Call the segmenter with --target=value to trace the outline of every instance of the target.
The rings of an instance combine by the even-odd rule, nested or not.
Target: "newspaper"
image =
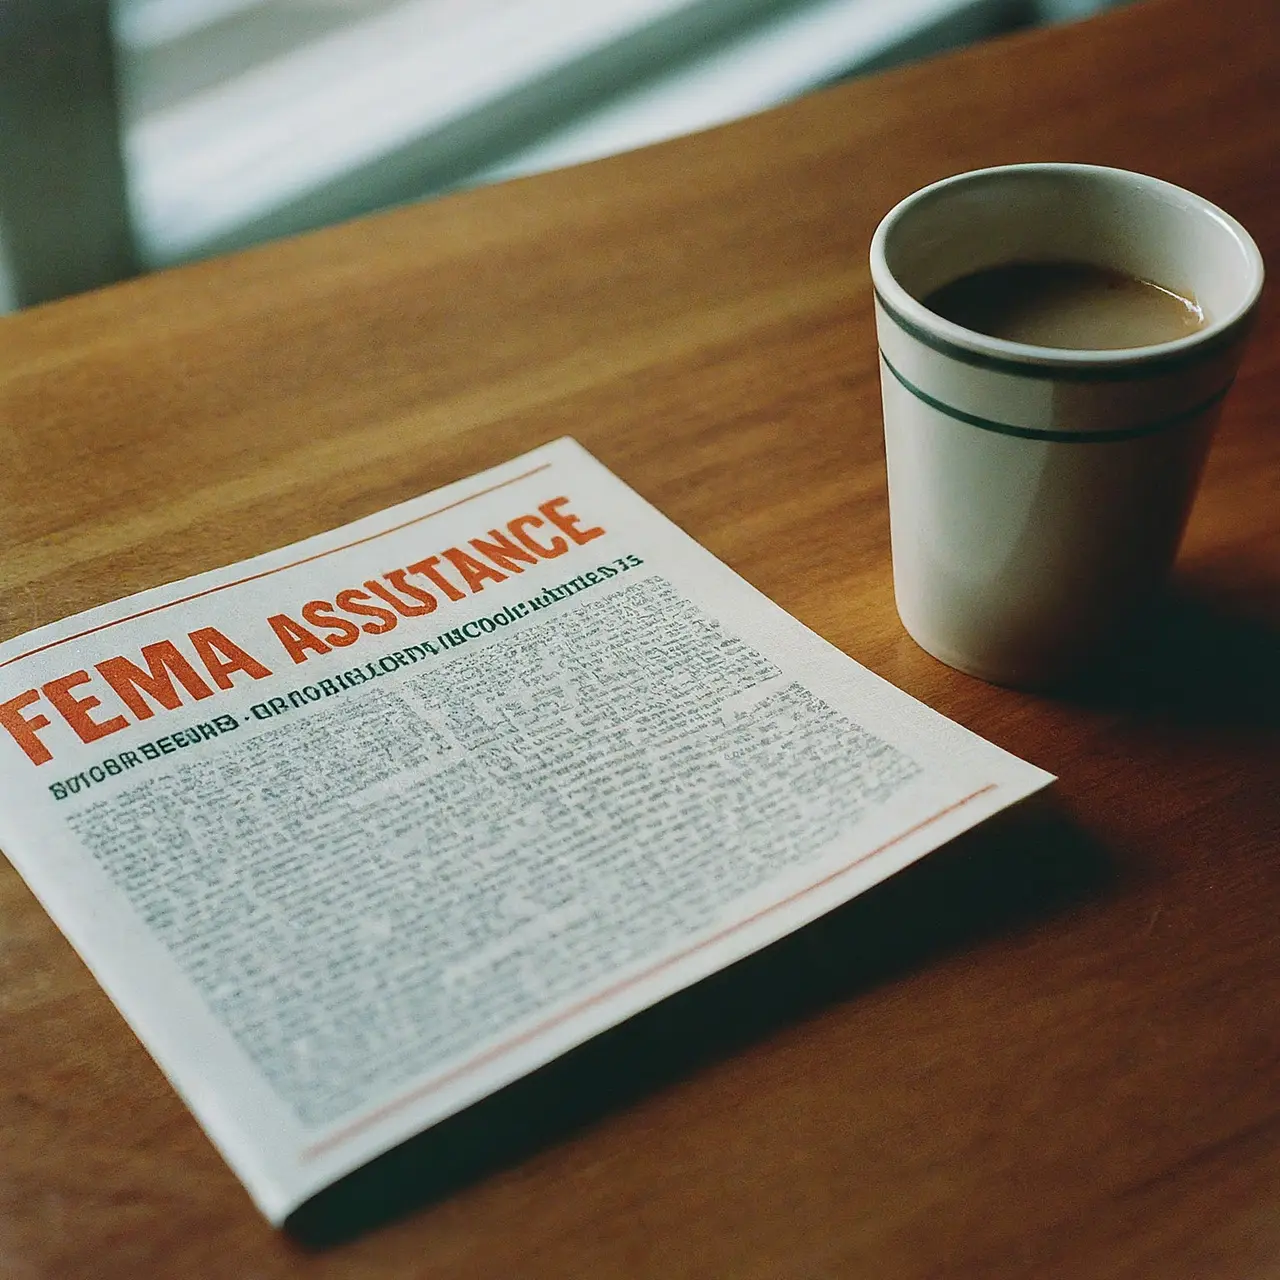
[[[278,551],[106,605],[0,645],[0,844],[273,1223],[375,1156],[648,1006],[820,916],[1051,778],[945,719],[853,662],[761,595],[567,438],[460,483]]]

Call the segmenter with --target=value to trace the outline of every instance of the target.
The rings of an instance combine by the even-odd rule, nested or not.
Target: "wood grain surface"
[[[462,1145],[478,1158],[445,1176],[408,1166],[379,1209],[424,1202],[344,1243],[318,1249],[271,1230],[18,877],[0,863],[0,1275],[6,1280],[174,1277],[877,1277],[1280,1277],[1280,319],[1273,289],[1225,414],[1161,628],[1127,672],[1055,699],[999,690],[938,665],[906,638],[893,611],[867,244],[876,221],[899,197],[942,175],[996,162],[1055,158],[1136,167],[1197,190],[1235,213],[1280,264],[1280,12],[1273,0],[1150,0],[1078,26],[1041,31],[836,88],[759,118],[620,158],[445,199],[0,320],[0,636],[324,530],[569,433],[759,588],[846,652],[946,714],[1062,777],[1046,801],[959,841],[860,901],[578,1059],[572,1075]]]

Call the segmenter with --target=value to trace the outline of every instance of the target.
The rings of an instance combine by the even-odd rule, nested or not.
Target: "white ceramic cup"
[[[1121,170],[1077,164],[1024,164],[973,171],[922,188],[892,209],[876,230],[870,249],[881,366],[895,596],[902,623],[922,648],[953,667],[999,684],[1040,688],[1068,678],[1107,651],[1158,593],[1176,553],[1221,404],[1233,380],[1264,276],[1261,254],[1241,224],[1204,199],[1161,180]],[[1111,350],[1066,350],[1005,341],[964,328],[928,311],[920,299],[965,274],[1013,261],[1076,261],[1111,268],[1196,299],[1209,321],[1197,332],[1160,345]]]

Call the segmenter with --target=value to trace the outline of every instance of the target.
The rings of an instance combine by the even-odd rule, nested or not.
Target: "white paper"
[[[472,478],[291,547],[101,607],[0,645],[0,843],[273,1223],[348,1171],[649,1005],[809,922],[1051,779],[926,708],[811,633],[684,534],[571,440],[561,440]]]

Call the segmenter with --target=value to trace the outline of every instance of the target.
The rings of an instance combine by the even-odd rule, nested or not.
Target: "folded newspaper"
[[[848,658],[761,595],[567,438],[460,483],[281,550],[106,605],[0,644],[0,845],[188,1104],[267,1217],[276,1223],[346,1173],[632,1015],[811,921],[1050,780],[1049,776],[936,714]]]

